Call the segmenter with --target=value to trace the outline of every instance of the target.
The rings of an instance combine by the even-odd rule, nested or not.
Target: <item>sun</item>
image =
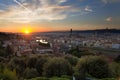
[[[25,30],[24,33],[26,34],[30,34],[30,31],[29,30]]]
[[[22,27],[21,30],[22,33],[28,35],[33,32],[33,29],[30,27]]]

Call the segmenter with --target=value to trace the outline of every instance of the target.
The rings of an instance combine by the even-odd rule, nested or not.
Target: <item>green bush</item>
[[[77,64],[78,60],[78,58],[74,56],[70,55],[65,55],[64,59],[65,57],[66,61],[67,59],[69,63],[73,66],[75,66]]]
[[[0,45],[0,57],[5,57],[9,56],[9,53],[6,52],[5,48],[2,47],[2,45]]]
[[[113,64],[112,62],[109,66],[111,71],[111,76],[114,77],[119,77],[120,75],[120,64],[118,63],[113,62]]]
[[[26,69],[26,64],[25,59],[14,57],[16,58],[11,59],[9,63],[8,62],[8,66],[11,70],[16,69],[17,74],[21,77],[23,75],[23,71]]]
[[[36,69],[31,68],[33,69],[26,68],[26,70],[24,72],[24,78],[29,79],[34,78],[39,76],[39,74]]]
[[[61,77],[59,76],[66,75],[72,75],[72,68],[69,62],[66,60],[62,58],[52,58],[54,59],[50,59],[44,66],[44,74],[43,72],[44,76],[50,77],[55,76]]]
[[[66,78],[71,80],[72,78],[72,76],[62,75],[61,78]]]
[[[8,45],[6,48],[6,52],[9,56],[12,55],[13,55],[14,51],[13,52],[12,46]]]
[[[6,80],[18,80],[16,73],[16,70],[10,71],[9,69],[5,68],[2,74],[2,75],[1,79]]]
[[[40,76],[42,76],[43,71],[43,67],[46,62],[47,62],[47,58],[45,57],[41,57],[37,60],[36,64],[36,68],[39,73]]]
[[[79,49],[78,45],[77,47],[73,48],[66,53],[68,53],[72,55],[80,58],[80,57],[88,55],[93,55],[89,50],[85,48],[86,49]]]
[[[85,56],[87,57],[82,57],[79,61],[77,65],[77,68],[80,73],[89,74],[94,77],[99,78],[106,78],[110,77],[110,71],[108,63],[106,59],[104,58],[106,57],[100,56]]]
[[[35,68],[36,63],[37,61],[37,57],[31,57],[33,58],[29,58],[27,61],[27,67],[31,68]]]
[[[120,55],[118,55],[115,59],[116,62],[120,63]]]

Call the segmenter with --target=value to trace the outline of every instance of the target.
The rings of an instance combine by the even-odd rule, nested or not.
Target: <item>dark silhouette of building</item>
[[[72,37],[73,31],[74,30],[70,29],[70,37]]]

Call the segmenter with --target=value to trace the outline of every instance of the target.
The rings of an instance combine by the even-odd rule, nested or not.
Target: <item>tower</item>
[[[70,29],[70,37],[72,37],[73,31],[74,30]]]

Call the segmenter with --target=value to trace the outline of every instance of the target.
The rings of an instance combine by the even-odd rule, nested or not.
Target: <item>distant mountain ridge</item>
[[[76,30],[74,31],[73,29],[73,32],[77,32],[88,33],[120,33],[120,29],[97,29],[95,30]]]
[[[120,29],[97,29],[95,30],[72,30],[72,33],[120,33]],[[43,32],[41,33],[67,33],[71,31],[69,30],[67,31],[55,31]]]

